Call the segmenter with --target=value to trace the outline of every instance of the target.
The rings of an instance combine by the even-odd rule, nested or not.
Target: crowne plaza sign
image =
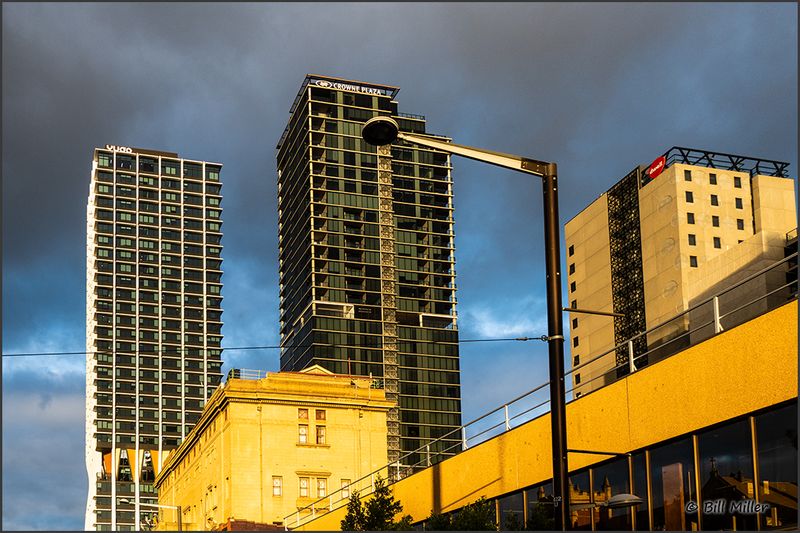
[[[389,95],[388,91],[378,88],[339,82],[332,82],[332,81],[317,79],[319,80],[315,80],[314,85],[323,88],[349,91],[375,95]]]

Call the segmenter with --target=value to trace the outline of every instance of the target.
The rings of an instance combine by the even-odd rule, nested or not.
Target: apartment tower
[[[403,455],[444,436],[429,446],[434,458],[457,451],[460,440],[461,409],[455,288],[453,214],[450,158],[447,154],[399,142],[381,151],[361,140],[362,123],[378,114],[396,119],[402,130],[426,136],[424,116],[398,113],[397,87],[314,75],[307,75],[291,108],[288,124],[277,146],[280,270],[281,370],[298,370],[317,364],[335,373],[374,377],[376,385],[385,388],[386,399],[398,403],[388,414],[388,458],[395,463]],[[425,454],[413,454],[400,462],[406,466],[425,466]]]
[[[199,417],[205,402],[220,382],[221,344],[221,164],[184,159],[174,153],[108,145],[94,150],[87,213],[87,302],[86,457],[89,485],[85,523],[86,530],[142,530],[142,515],[157,511],[153,480],[170,451],[177,448]]]
[[[697,342],[704,332],[688,324],[703,324],[712,319],[710,304],[699,310],[683,313],[746,277],[785,257],[792,236],[786,234],[797,227],[794,180],[787,175],[788,163],[673,146],[650,165],[637,166],[565,225],[568,273],[568,299],[572,308],[618,313],[615,317],[576,313],[570,315],[571,350],[573,361],[573,385],[576,397],[595,390],[627,373],[630,351],[638,368],[659,359],[659,350],[673,351]],[[745,287],[749,296],[765,295],[786,282],[785,276],[777,272]],[[645,331],[628,346],[614,347]],[[726,299],[746,297],[741,289],[737,294],[730,293]],[[783,297],[776,292],[770,298]]]

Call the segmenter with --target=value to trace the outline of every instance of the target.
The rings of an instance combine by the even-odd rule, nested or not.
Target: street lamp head
[[[617,494],[608,499],[603,505],[604,507],[614,509],[632,507],[643,503],[643,499],[633,494]]]
[[[362,131],[362,137],[367,143],[378,146],[382,146],[390,144],[397,139],[399,131],[399,126],[397,122],[390,117],[382,116],[377,116],[368,120],[364,125]]]

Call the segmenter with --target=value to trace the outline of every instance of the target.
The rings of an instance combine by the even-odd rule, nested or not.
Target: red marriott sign
[[[666,160],[665,156],[661,156],[653,161],[646,171],[647,175],[652,179],[656,178],[664,169],[666,165]]]

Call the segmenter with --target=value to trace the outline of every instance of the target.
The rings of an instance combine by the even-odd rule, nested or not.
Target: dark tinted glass
[[[692,530],[697,529],[697,514],[686,514],[684,508],[687,501],[696,501],[695,474],[693,459],[692,444],[690,438],[686,438],[654,449],[650,453],[651,494],[653,509],[653,530]]]
[[[593,469],[593,492],[595,504],[600,505],[607,501],[613,496],[619,494],[626,494],[631,493],[627,458],[621,458]],[[595,530],[631,530],[631,512],[629,508],[613,509],[598,507],[595,511]]]
[[[771,507],[770,511],[762,516],[762,529],[797,529],[798,444],[797,433],[797,404],[793,403],[776,411],[756,416],[756,425],[759,477],[758,493],[760,502],[769,503]]]
[[[707,502],[723,501],[724,513],[702,512],[703,530],[733,529],[735,516],[728,512],[729,502],[745,499],[754,499],[752,447],[749,420],[743,420],[738,422],[703,432],[698,435],[698,445],[700,461],[700,477],[701,495],[704,506]],[[735,514],[736,529],[757,529],[754,515]]]

